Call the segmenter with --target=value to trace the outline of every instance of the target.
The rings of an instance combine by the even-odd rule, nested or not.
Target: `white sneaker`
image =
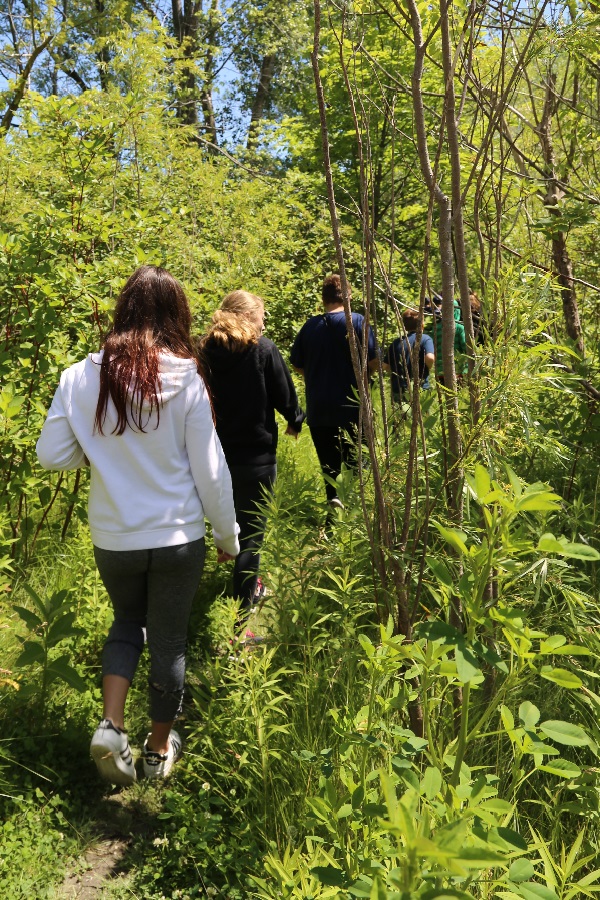
[[[146,739],[143,752],[143,763],[144,775],[150,779],[166,778],[170,772],[175,762],[180,756],[182,748],[182,740],[176,731],[171,730],[169,737],[168,753],[163,754],[150,750],[147,745],[149,740]]]
[[[126,733],[118,728],[108,719],[103,719],[100,723],[93,736],[90,747],[90,753],[102,778],[114,784],[126,786],[136,782],[136,774],[131,751]]]

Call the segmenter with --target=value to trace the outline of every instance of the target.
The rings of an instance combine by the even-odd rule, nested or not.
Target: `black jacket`
[[[305,415],[300,407],[290,373],[276,345],[264,336],[256,343],[236,352],[211,339],[202,343],[201,351],[207,378],[212,393],[216,419],[216,429],[229,466],[262,466],[275,464],[278,434],[274,411],[277,410],[296,431],[300,431]]]

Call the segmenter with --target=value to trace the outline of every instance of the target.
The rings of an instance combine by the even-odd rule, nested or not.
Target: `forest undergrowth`
[[[596,773],[599,742],[597,676],[599,602],[585,565],[598,556],[582,533],[576,504],[568,507],[544,481],[529,484],[514,471],[528,467],[524,444],[512,460],[473,466],[465,484],[466,512],[461,530],[434,519],[414,632],[408,642],[398,634],[375,579],[356,479],[346,472],[339,487],[346,506],[327,530],[320,477],[308,433],[297,444],[281,446],[277,490],[271,504],[262,566],[269,593],[252,626],[268,639],[251,652],[231,650],[236,604],[227,598],[227,574],[210,551],[190,629],[188,687],[183,719],[185,754],[165,788],[139,783],[115,798],[97,777],[88,755],[88,742],[100,710],[100,650],[110,619],[110,605],[94,567],[89,538],[83,523],[62,543],[58,519],[14,582],[0,639],[7,667],[3,673],[1,768],[3,818],[1,874],[7,897],[59,897],[65,874],[78,865],[85,848],[117,833],[127,844],[116,878],[105,883],[101,897],[229,897],[476,897],[569,898],[594,894],[600,880],[597,852],[600,812]],[[144,739],[146,673],[142,666],[128,704],[129,739],[138,749]],[[387,490],[404,474],[408,420],[397,422]],[[537,469],[556,466],[565,445],[543,433],[538,419]],[[434,466],[440,427],[436,398],[426,398],[424,419]],[[463,634],[450,624],[449,607],[458,592],[468,626]],[[412,731],[407,710],[418,702],[423,712],[423,736]],[[485,594],[490,572],[495,572],[495,597]],[[442,475],[430,474],[433,488]]]

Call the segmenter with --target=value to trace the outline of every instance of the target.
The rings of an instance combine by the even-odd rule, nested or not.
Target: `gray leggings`
[[[146,636],[150,654],[150,715],[154,722],[170,722],[181,712],[184,685],[187,630],[192,604],[202,574],[205,555],[205,540],[201,539],[189,543],[150,550],[110,551],[94,547],[95,562],[113,605],[114,617],[103,651],[103,675],[119,675],[132,682]]]

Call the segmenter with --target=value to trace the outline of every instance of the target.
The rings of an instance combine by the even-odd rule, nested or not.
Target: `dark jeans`
[[[99,573],[113,605],[114,617],[103,651],[103,675],[118,675],[132,682],[146,637],[150,653],[150,714],[154,722],[170,722],[180,713],[183,695],[188,622],[192,604],[203,570],[205,554],[205,542],[203,538],[189,543],[147,550],[111,551],[93,547]]]
[[[334,481],[340,473],[343,464],[351,468],[355,468],[357,459],[356,434],[356,425],[350,423],[346,426],[309,426],[312,439],[323,473]],[[325,485],[327,500],[331,501],[337,494],[336,487],[327,481]]]
[[[256,590],[260,560],[260,552],[266,526],[266,516],[264,510],[265,499],[272,495],[276,476],[276,465],[259,467],[247,466],[230,466],[236,517],[240,530],[239,536],[240,552],[235,560],[234,568],[233,589],[234,597],[240,600],[242,609],[248,610],[252,605]]]

